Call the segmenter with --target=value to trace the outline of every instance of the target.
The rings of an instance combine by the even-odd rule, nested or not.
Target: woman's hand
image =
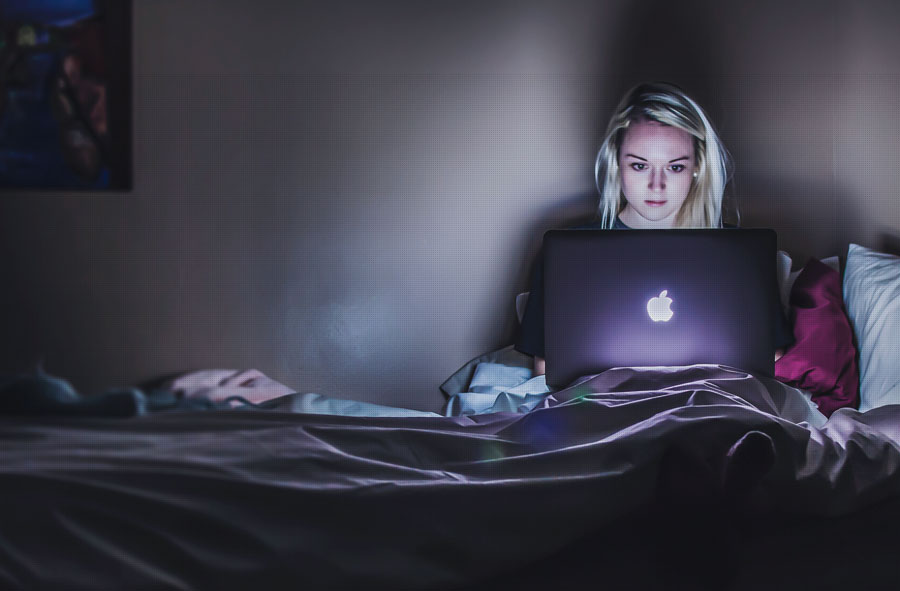
[[[782,349],[777,349],[775,352],[775,361],[777,361],[783,356],[784,352],[784,350]]]

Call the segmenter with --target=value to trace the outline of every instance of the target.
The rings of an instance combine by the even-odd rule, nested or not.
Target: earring
[[[697,179],[696,178],[698,177],[698,173],[696,172],[693,173],[693,178]]]

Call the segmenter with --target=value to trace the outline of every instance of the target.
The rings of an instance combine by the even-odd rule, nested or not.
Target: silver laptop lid
[[[580,376],[623,366],[671,366],[703,363],[728,365],[759,375],[774,375],[775,323],[778,302],[776,274],[776,233],[768,229],[678,229],[674,230],[551,230],[544,236],[546,380],[551,387],[564,387]]]

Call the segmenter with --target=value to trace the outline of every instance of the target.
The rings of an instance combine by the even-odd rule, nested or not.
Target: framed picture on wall
[[[19,188],[72,190],[126,190],[131,188],[131,0],[0,0],[0,189]]]

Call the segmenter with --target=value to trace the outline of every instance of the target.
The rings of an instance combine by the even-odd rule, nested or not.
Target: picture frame
[[[132,188],[131,87],[131,0],[0,0],[0,189],[77,190],[128,190]]]

